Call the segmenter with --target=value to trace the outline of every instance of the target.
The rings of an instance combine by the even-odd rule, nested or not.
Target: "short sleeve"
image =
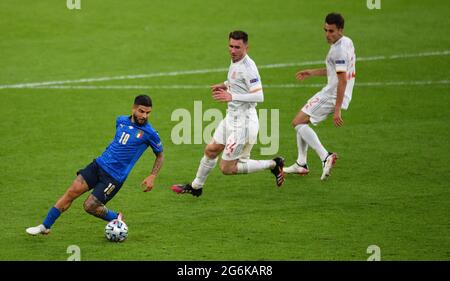
[[[158,133],[156,130],[153,130],[149,135],[148,141],[150,146],[155,154],[163,151],[163,146]]]
[[[117,128],[119,126],[120,122],[120,116],[116,118],[116,126],[115,127]]]
[[[338,48],[340,49],[337,49],[333,57],[333,63],[335,66],[336,73],[343,72],[347,72],[349,62],[347,57],[345,53],[342,49],[343,48]]]
[[[248,67],[250,68],[247,68],[244,74],[245,84],[247,85],[249,93],[253,93],[258,92],[262,90],[262,85],[260,76],[257,69],[252,67]]]

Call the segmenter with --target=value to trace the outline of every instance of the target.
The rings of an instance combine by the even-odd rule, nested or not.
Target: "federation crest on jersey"
[[[136,138],[139,138],[137,139],[143,138],[141,137],[145,134],[144,133],[142,130],[138,130],[137,135],[136,133]]]

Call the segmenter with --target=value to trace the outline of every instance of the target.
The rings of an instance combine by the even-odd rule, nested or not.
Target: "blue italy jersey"
[[[95,158],[98,165],[117,181],[124,182],[136,162],[145,150],[149,147],[150,145],[154,153],[160,153],[163,149],[158,133],[151,125],[147,123],[141,126],[136,123],[131,123],[131,116],[119,116],[116,120],[116,131],[114,139],[99,158]]]

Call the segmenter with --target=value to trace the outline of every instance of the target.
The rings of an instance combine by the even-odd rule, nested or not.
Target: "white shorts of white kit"
[[[228,111],[224,119],[220,123],[216,129],[213,138],[216,143],[226,145],[222,154],[222,160],[239,160],[244,162],[250,158],[250,153],[253,146],[256,142],[259,129],[259,124],[258,117],[254,108],[253,109],[242,111]]]
[[[314,125],[316,125],[327,118],[330,114],[334,113],[336,101],[336,97],[325,93],[321,91],[310,98],[306,104],[302,107],[301,111],[310,116],[310,122]],[[346,110],[347,106],[344,107],[343,103],[342,109]],[[348,104],[345,100],[344,103]]]

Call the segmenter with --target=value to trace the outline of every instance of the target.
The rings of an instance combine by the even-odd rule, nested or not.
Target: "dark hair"
[[[338,29],[343,29],[344,27],[344,19],[342,15],[338,13],[331,13],[327,15],[325,19],[325,22],[330,25],[335,24]]]
[[[134,105],[140,105],[148,107],[152,107],[152,101],[150,97],[146,95],[137,95],[134,101]]]
[[[246,44],[248,41],[248,34],[246,32],[237,30],[238,31],[234,31],[230,32],[229,37],[229,39],[239,40],[243,40],[243,44],[244,43]]]

